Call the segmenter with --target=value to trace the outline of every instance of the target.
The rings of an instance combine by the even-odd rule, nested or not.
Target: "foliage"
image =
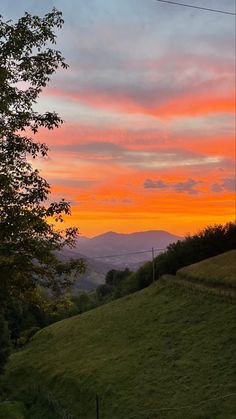
[[[187,236],[183,241],[179,241],[168,246],[167,251],[156,258],[156,269],[158,276],[165,274],[175,274],[177,270],[183,267],[217,255],[232,249],[236,248],[236,224],[231,222],[224,225],[220,225],[208,226],[197,234],[191,236]]]
[[[77,234],[77,228],[68,228],[63,231],[55,228],[56,224],[62,222],[64,215],[70,214],[70,204],[63,199],[59,202],[49,202],[50,185],[40,174],[33,164],[36,157],[47,157],[48,147],[43,143],[37,141],[37,134],[41,128],[51,129],[59,127],[63,120],[54,112],[47,112],[40,114],[34,110],[34,106],[42,90],[48,83],[52,75],[58,67],[66,68],[67,64],[59,51],[47,45],[56,43],[55,28],[62,28],[63,20],[60,12],[54,9],[42,18],[27,13],[15,23],[5,20],[0,16],[0,89],[1,93],[0,106],[0,291],[1,299],[5,301],[11,296],[41,304],[37,286],[47,287],[58,293],[63,288],[70,286],[73,281],[73,277],[84,270],[83,260],[74,260],[64,263],[60,262],[54,253],[66,245],[72,245]]]
[[[102,284],[97,287],[96,292],[98,300],[101,304],[110,301],[115,298],[119,298],[121,295],[120,290],[122,286],[122,283],[133,273],[127,267],[123,270],[113,269],[107,272],[105,279],[105,284]]]
[[[91,309],[95,307],[95,302],[92,293],[89,293],[81,291],[82,292],[72,293],[70,299],[74,305],[74,309],[72,309],[72,315],[80,314]]]
[[[126,269],[122,270],[113,269],[107,272],[105,279],[106,284],[112,286],[117,286],[121,281],[132,273],[129,269],[130,268],[124,268]]]
[[[23,297],[30,297],[38,284],[57,290],[70,284],[68,272],[81,270],[83,262],[79,261],[63,264],[57,260],[54,251],[60,249],[66,244],[73,244],[73,240],[77,232],[77,228],[68,228],[64,233],[55,229],[55,222],[63,222],[63,214],[70,214],[70,204],[63,199],[59,203],[53,202],[46,205],[50,187],[46,180],[41,177],[38,170],[33,167],[32,160],[38,156],[47,157],[48,147],[44,144],[37,142],[32,136],[37,133],[40,127],[51,129],[59,126],[62,122],[61,118],[54,112],[48,112],[40,114],[34,110],[35,103],[43,88],[47,85],[51,76],[60,65],[63,69],[67,67],[60,52],[52,48],[46,47],[48,42],[55,43],[56,37],[53,28],[61,28],[63,21],[60,12],[54,9],[43,18],[26,13],[17,23],[5,22],[1,17],[0,24],[0,81],[1,85],[0,122],[0,243],[1,285],[12,295]],[[47,217],[53,220],[50,224]]]
[[[49,314],[44,311],[43,308],[30,302],[22,301],[12,297],[7,300],[5,313],[5,317],[8,322],[9,329],[10,333],[10,337],[13,344],[15,344],[25,331],[34,327],[40,328],[44,327],[50,323],[49,318]]]
[[[3,371],[3,368],[8,357],[10,350],[10,346],[9,335],[6,321],[5,320],[0,310],[0,375]]]
[[[168,274],[174,275],[181,268],[217,255],[230,250],[236,248],[236,223],[229,222],[224,225],[216,225],[207,227],[195,235],[188,236],[183,240],[169,245],[166,251],[157,256],[154,261],[155,265],[155,278],[156,280],[163,275]],[[151,262],[147,262],[121,284],[119,291],[120,296],[128,294],[146,287],[153,282],[153,267]]]
[[[112,293],[113,287],[107,284],[103,284],[99,285],[96,289],[96,293],[98,297],[99,300],[101,300],[108,296]]]

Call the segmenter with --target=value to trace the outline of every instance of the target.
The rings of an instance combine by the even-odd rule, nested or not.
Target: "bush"
[[[7,323],[4,318],[0,310],[0,376],[4,371],[5,363],[6,363],[8,356],[10,352],[10,343],[8,327]]]
[[[93,305],[92,300],[87,292],[79,292],[71,295],[70,299],[74,305],[74,309],[73,314],[80,314],[91,309]]]
[[[22,334],[16,341],[16,346],[20,348],[21,347],[25,346],[38,331],[42,328],[35,326],[29,329],[25,330]]]
[[[103,298],[108,296],[111,295],[112,291],[113,291],[113,287],[109,285],[105,284],[102,284],[98,286],[96,290],[97,295],[99,300],[103,299]]]
[[[174,275],[181,268],[225,252],[236,248],[236,224],[231,222],[224,225],[209,226],[193,236],[188,236],[183,240],[169,245],[166,251],[159,255],[154,259],[155,267],[155,280],[165,274],[169,274]],[[124,279],[115,289],[114,296],[117,298],[139,290],[145,288],[153,282],[153,269],[152,262],[147,262],[134,273]]]
[[[209,226],[195,235],[186,237],[183,241],[179,241],[168,246],[167,251],[158,256],[155,260],[155,266],[158,277],[164,274],[175,274],[178,269],[217,255],[233,249],[236,247],[236,223],[228,223],[223,226],[221,225]]]

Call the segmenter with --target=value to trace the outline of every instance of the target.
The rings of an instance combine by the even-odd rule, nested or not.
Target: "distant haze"
[[[124,234],[113,232],[109,232],[90,238],[79,238],[77,242],[77,248],[81,254],[91,257],[101,257],[105,261],[114,264],[121,264],[123,259],[125,265],[127,261],[134,262],[150,259],[152,248],[154,248],[157,255],[158,253],[171,243],[181,239],[181,237],[162,230],[149,230],[151,231],[137,232],[128,234]],[[127,254],[135,252],[148,252],[146,253],[139,253],[132,255]],[[113,255],[119,254],[118,256],[110,257]]]
[[[77,289],[89,290],[94,288],[105,280],[105,274],[112,269],[124,269],[127,267],[131,270],[135,271],[144,263],[152,258],[152,248],[154,248],[154,255],[156,256],[162,251],[171,243],[175,242],[183,238],[165,231],[159,230],[150,230],[152,231],[136,232],[129,234],[122,234],[114,232],[108,232],[91,238],[81,237],[78,239],[76,248],[72,250],[64,250],[62,254],[66,257],[83,257],[86,261],[88,268],[86,273],[76,284]]]

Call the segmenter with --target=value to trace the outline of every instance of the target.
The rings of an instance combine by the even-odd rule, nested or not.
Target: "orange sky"
[[[224,223],[235,218],[234,182],[235,136],[235,83],[234,20],[232,16],[212,13],[139,0],[105,0],[86,2],[82,0],[73,0],[66,2],[55,0],[55,4],[63,13],[65,24],[58,36],[58,49],[62,50],[70,66],[67,71],[59,70],[43,93],[37,106],[38,111],[56,110],[66,122],[61,128],[52,132],[41,131],[39,138],[47,143],[51,149],[48,159],[38,161],[37,165],[52,187],[51,200],[65,198],[72,203],[72,215],[65,223],[78,225],[82,235],[92,236],[107,231],[127,232],[160,229],[183,235],[194,232],[209,224]],[[16,8],[9,8],[7,1],[4,7],[10,18],[22,15],[26,2],[14,2]],[[28,11],[38,14],[46,13],[49,7],[43,2],[27,5]],[[233,10],[234,0],[224,0],[225,7]],[[222,1],[216,0],[215,8],[222,5]]]

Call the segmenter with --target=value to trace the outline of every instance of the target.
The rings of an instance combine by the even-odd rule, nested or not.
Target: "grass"
[[[177,273],[177,277],[185,279],[196,282],[203,283],[210,286],[219,286],[236,290],[236,250],[232,250],[225,253],[180,269]]]
[[[23,404],[19,402],[15,402],[5,401],[4,402],[0,402],[0,419],[25,419],[25,414],[24,416],[25,410]]]
[[[100,419],[113,419],[234,419],[236,408],[236,373],[235,351],[236,347],[236,310],[233,301],[179,287],[155,283],[146,289],[83,314],[54,324],[36,334],[30,345],[23,350],[11,356],[5,378],[12,398],[24,401],[29,409],[27,419],[54,419],[66,416],[66,411],[70,413],[72,418],[85,419],[96,419],[95,394],[100,396]]]

